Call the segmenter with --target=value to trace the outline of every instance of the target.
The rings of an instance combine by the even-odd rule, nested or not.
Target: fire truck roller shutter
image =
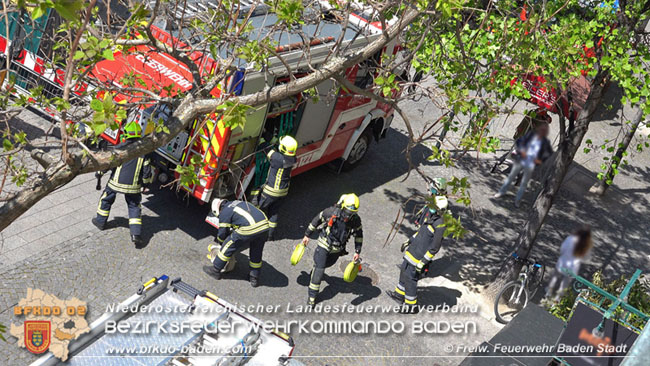
[[[350,139],[342,157],[345,161],[343,169],[346,170],[350,169],[355,166],[363,157],[367,151],[369,145],[374,133],[376,140],[382,132],[381,130],[379,134],[375,134],[375,126],[379,125],[378,129],[384,129],[384,118],[385,112],[380,109],[375,109],[366,115],[360,126],[355,130]]]

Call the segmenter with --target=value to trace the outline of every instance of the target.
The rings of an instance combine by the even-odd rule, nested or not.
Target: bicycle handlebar
[[[532,265],[539,268],[540,266],[541,268],[541,264],[537,262],[534,258],[529,259],[520,257],[516,252],[513,252],[511,255],[516,261],[521,262],[528,265]]]

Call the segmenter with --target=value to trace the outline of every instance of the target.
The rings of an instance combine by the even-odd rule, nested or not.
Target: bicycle
[[[533,298],[542,283],[545,272],[545,266],[534,259],[528,259],[519,257],[516,253],[512,253],[512,257],[517,262],[523,265],[522,269],[517,280],[512,281],[506,284],[500,291],[495,301],[494,310],[497,321],[503,324],[507,324],[515,316],[527,305],[529,299]]]

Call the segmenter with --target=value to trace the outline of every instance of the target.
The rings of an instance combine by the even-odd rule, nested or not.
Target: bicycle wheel
[[[529,278],[528,285],[528,289],[531,300],[535,295],[537,291],[542,285],[545,273],[545,266],[541,265],[535,272],[533,272]]]
[[[495,316],[497,321],[503,324],[507,324],[513,318],[526,306],[529,299],[529,291],[523,286],[521,282],[514,281],[505,285],[498,295],[494,305]]]

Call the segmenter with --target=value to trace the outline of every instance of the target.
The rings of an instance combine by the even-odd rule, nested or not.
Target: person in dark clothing
[[[279,210],[284,197],[288,194],[292,169],[296,162],[296,152],[298,145],[297,141],[291,136],[283,136],[279,142],[279,152],[271,149],[267,155],[270,163],[266,182],[259,193],[253,198],[252,203],[264,212],[268,216],[270,229],[268,240],[273,240],[275,229],[277,227],[278,215]]]
[[[142,244],[141,233],[142,224],[141,213],[142,188],[153,182],[153,172],[150,163],[152,156],[148,155],[130,160],[118,167],[110,170],[111,174],[110,179],[105,188],[99,203],[96,216],[90,221],[100,230],[104,230],[107,221],[109,216],[111,207],[115,200],[118,193],[124,194],[128,208],[130,232],[132,242],[137,245]],[[132,143],[142,136],[142,128],[135,120],[123,126],[123,134],[125,141],[117,145],[116,149],[124,147]],[[96,175],[99,179],[107,172],[97,172]]]
[[[212,245],[207,249],[213,253],[210,257],[214,267],[209,267],[208,273],[217,280],[221,279],[222,270],[235,253],[249,247],[249,264],[250,270],[249,281],[253,287],[257,287],[262,264],[263,250],[269,230],[269,223],[265,214],[259,209],[250,203],[241,201],[228,201],[221,199],[215,199],[212,204],[212,213],[219,218],[219,230],[214,240],[221,245],[217,247]]]
[[[523,171],[523,176],[515,201],[515,206],[519,207],[527,186],[536,166],[541,164],[549,158],[553,153],[550,141],[547,137],[549,133],[549,125],[546,123],[542,123],[537,126],[535,130],[527,133],[516,141],[516,147],[513,153],[515,160],[512,170],[504,183],[500,189],[494,196],[494,198],[500,198],[506,193],[510,186],[516,179],[519,173]]]
[[[402,246],[401,251],[404,252],[403,261],[400,267],[400,272],[398,284],[393,291],[386,291],[387,295],[400,304],[405,312],[417,312],[417,284],[419,280],[426,272],[430,263],[441,248],[445,228],[441,226],[444,225],[443,214],[449,204],[445,195],[439,195],[438,191],[434,192],[432,187],[433,200],[432,207],[425,207],[419,217],[418,222],[419,227],[417,232]]]
[[[308,305],[313,306],[316,302],[316,298],[320,290],[320,285],[326,268],[333,266],[341,256],[348,254],[346,250],[346,245],[351,235],[355,237],[355,253],[353,258],[354,262],[359,260],[363,241],[363,235],[361,219],[358,215],[359,199],[355,194],[344,194],[340,199],[337,204],[322,211],[311,221],[305,233],[302,243],[307,246],[311,235],[317,230],[319,234],[318,243],[313,256],[314,264],[311,274],[308,292]]]

